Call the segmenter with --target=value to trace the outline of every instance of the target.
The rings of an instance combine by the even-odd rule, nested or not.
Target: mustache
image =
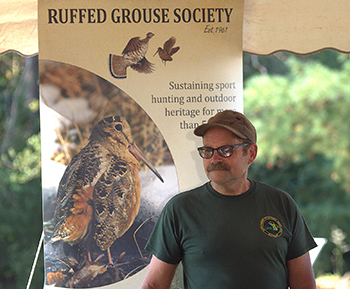
[[[230,168],[226,163],[220,162],[218,163],[212,163],[208,165],[207,170],[209,172],[214,171],[218,171],[222,170],[225,171],[229,171],[230,169]]]

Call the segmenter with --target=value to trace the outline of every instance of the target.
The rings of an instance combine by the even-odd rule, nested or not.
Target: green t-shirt
[[[236,196],[225,196],[215,191],[209,183],[187,192],[178,194],[170,200],[164,208],[145,248],[162,261],[173,264],[183,262],[185,288],[216,289],[235,288],[256,289],[281,289],[288,288],[287,260],[293,259],[302,255],[317,246],[313,239],[301,214],[292,198],[285,192],[261,183],[251,181],[251,187],[246,193]]]

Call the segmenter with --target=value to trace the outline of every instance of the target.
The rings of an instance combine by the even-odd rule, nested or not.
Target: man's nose
[[[216,162],[222,158],[219,154],[217,150],[214,150],[214,152],[212,158],[212,162],[216,163]]]

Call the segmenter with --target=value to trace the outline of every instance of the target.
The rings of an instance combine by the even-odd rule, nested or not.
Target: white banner
[[[39,1],[39,57],[40,65],[43,189],[45,240],[45,270],[47,286],[68,287],[86,287],[125,288],[137,288],[142,282],[150,256],[143,248],[152,229],[155,221],[166,201],[173,195],[203,183],[206,179],[196,148],[201,145],[201,139],[194,136],[193,129],[221,110],[228,109],[243,111],[242,48],[243,0],[181,1],[85,1]],[[138,146],[147,160],[159,172],[160,178],[148,168],[133,149],[133,143]]]

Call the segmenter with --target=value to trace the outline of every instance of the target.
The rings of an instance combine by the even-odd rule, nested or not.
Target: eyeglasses
[[[206,159],[210,159],[213,155],[215,150],[217,151],[220,156],[226,158],[230,157],[233,153],[233,150],[238,147],[242,147],[251,144],[249,143],[241,143],[243,144],[231,145],[227,145],[219,147],[215,149],[210,147],[200,147],[198,148],[199,154],[202,158]]]

